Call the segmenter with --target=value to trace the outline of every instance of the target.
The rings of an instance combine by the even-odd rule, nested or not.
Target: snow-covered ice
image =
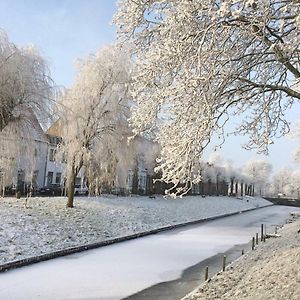
[[[263,219],[269,231],[272,224],[284,221],[288,213],[292,208],[273,206],[260,210],[250,212],[199,224],[180,228],[153,235],[71,255],[13,270],[0,274],[0,298],[13,300],[26,299],[42,299],[46,300],[63,299],[121,299],[149,287],[162,282],[179,278],[183,271],[201,261],[218,253],[222,253],[235,245],[247,243],[252,235],[258,230]],[[163,299],[158,291],[154,289],[153,293],[148,294],[149,299]],[[174,299],[180,299],[174,290],[170,289],[174,295]],[[202,272],[199,271],[198,280],[202,279]],[[198,279],[194,276],[193,280],[197,285]],[[221,268],[221,258],[217,263]],[[180,293],[180,297],[185,294]]]
[[[101,241],[166,226],[249,209],[270,204],[271,203],[261,198],[245,197],[241,199],[219,196],[212,197],[188,196],[181,199],[166,199],[159,195],[155,198],[132,196],[134,197],[117,197],[109,195],[105,197],[87,197],[75,198],[75,208],[66,208],[66,197],[38,197],[29,199],[25,209],[25,199],[6,198],[0,199],[0,215],[1,219],[0,230],[0,264],[67,248]]]
[[[248,241],[249,237],[237,236],[233,230],[221,239],[222,235],[220,228],[212,229],[201,226],[200,228],[182,229],[171,234],[165,233],[102,248],[92,250],[14,270],[0,275],[0,299],[20,299],[26,295],[26,299],[75,299],[76,295],[80,299],[121,299],[157,283],[174,279],[180,277],[181,270],[206,258],[230,247],[235,243]],[[216,238],[212,244],[211,238],[212,236]]]

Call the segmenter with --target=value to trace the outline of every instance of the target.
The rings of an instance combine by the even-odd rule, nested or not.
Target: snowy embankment
[[[95,198],[84,197],[75,199],[75,207],[71,209],[65,207],[67,199],[62,197],[30,198],[25,208],[25,199],[5,198],[0,199],[0,216],[1,220],[0,229],[0,264],[68,248],[107,240],[117,237],[129,235],[158,228],[222,215],[270,205],[271,203],[261,198],[245,197],[241,199],[220,196],[215,197],[188,196],[181,199],[166,199],[160,196],[154,198],[144,197],[118,197],[108,196]]]
[[[227,267],[226,271],[214,276],[209,282],[203,284],[196,290],[182,299],[184,300],[244,300],[250,300],[254,299],[259,300],[296,300],[300,299],[300,274],[299,270],[300,262],[300,213],[296,211],[293,217],[294,222],[286,225],[278,231],[278,236],[267,239],[266,243],[262,243],[256,247],[255,251],[251,251]]]

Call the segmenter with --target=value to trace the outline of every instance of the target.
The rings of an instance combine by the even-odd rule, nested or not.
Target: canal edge
[[[118,237],[94,243],[73,247],[68,248],[61,250],[51,252],[37,256],[27,258],[6,263],[0,265],[0,273],[2,273],[14,269],[49,260],[89,250],[100,248],[114,244],[120,243],[126,241],[133,240],[138,238],[156,234],[162,232],[179,228],[187,226],[194,225],[223,218],[248,212],[263,208],[269,207],[274,205],[274,203],[263,206],[261,206],[231,213],[215,216],[192,221],[165,226],[147,231],[137,233],[130,235]]]

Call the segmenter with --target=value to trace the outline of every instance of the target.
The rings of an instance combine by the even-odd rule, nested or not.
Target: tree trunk
[[[230,189],[230,196],[234,195],[233,194],[233,190],[234,182],[233,178],[231,178]]]
[[[212,183],[210,178],[208,181],[208,195],[211,196],[212,194]]]
[[[75,171],[72,167],[72,174],[70,174],[70,177],[68,181],[67,195],[68,195],[67,207],[69,208],[73,208],[74,196],[75,185],[76,175]]]
[[[252,185],[249,185],[248,188],[248,195],[251,196],[252,196]]]
[[[2,192],[1,190],[2,194],[3,199],[5,196],[5,183],[4,174],[2,174]]]
[[[139,192],[139,186],[138,182],[139,184],[138,172],[138,168],[135,168],[133,175],[132,184],[132,194],[138,194]]]
[[[218,197],[219,193],[219,185],[218,174],[216,177],[216,194]]]
[[[71,208],[73,208],[74,196],[76,179],[77,175],[82,167],[83,165],[83,159],[81,155],[80,162],[76,167],[75,164],[75,158],[74,156],[72,162],[71,171],[69,175],[68,173],[67,188],[67,193],[68,199],[66,207]]]

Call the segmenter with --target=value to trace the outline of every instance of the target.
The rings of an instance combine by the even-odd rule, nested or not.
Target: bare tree
[[[287,109],[300,99],[299,85],[300,71],[300,61],[299,52],[300,6],[299,1],[251,0],[220,1],[198,0],[121,0],[119,6],[119,11],[115,17],[120,41],[130,41],[136,64],[135,76],[132,88],[132,94],[136,103],[131,120],[136,132],[153,132],[162,147],[162,156],[158,170],[162,171],[163,180],[176,186],[183,182],[187,184],[176,192],[185,193],[191,187],[190,183],[200,181],[200,176],[197,172],[200,156],[214,133],[218,134],[221,139],[220,145],[224,140],[224,125],[233,116],[241,116],[242,122],[235,132],[249,136],[248,149],[257,148],[258,152],[267,153],[269,144],[273,143],[274,138],[286,134],[290,129],[284,116]]]
[[[66,173],[68,194],[68,198],[67,207],[73,207],[74,189],[76,177],[81,168],[85,167],[86,172],[89,176],[89,182],[100,179],[104,172],[113,176],[113,165],[116,161],[115,156],[119,143],[122,139],[127,128],[128,98],[127,94],[129,77],[129,59],[126,53],[114,46],[108,46],[101,49],[80,62],[78,68],[78,73],[74,85],[63,94],[59,103],[60,115],[63,125],[63,142],[60,147],[60,153],[64,153],[67,160],[67,169]],[[95,171],[95,165],[100,166],[101,163],[101,170]]]

